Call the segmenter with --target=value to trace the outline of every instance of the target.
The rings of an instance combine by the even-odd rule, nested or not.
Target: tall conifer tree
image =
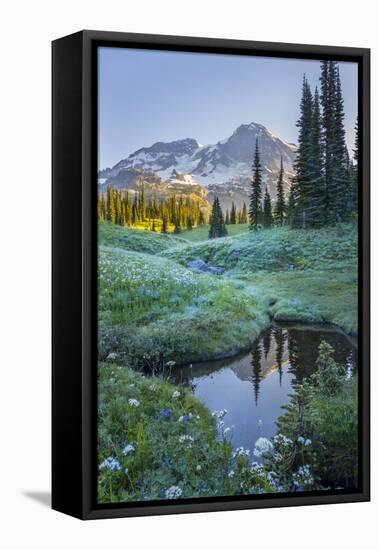
[[[241,224],[245,224],[248,223],[247,208],[246,204],[244,201],[241,216]]]
[[[258,138],[256,142],[254,158],[253,165],[253,176],[251,185],[251,189],[249,211],[249,215],[250,229],[257,230],[258,228],[259,217],[261,206],[261,198],[262,192],[261,188],[262,182],[262,170],[260,162],[260,156],[258,142]]]
[[[271,228],[272,222],[272,213],[271,198],[266,185],[264,199],[263,226],[266,228]]]
[[[236,208],[234,202],[232,202],[230,217],[230,224],[236,224],[237,222]]]
[[[285,203],[284,186],[284,182],[283,180],[284,176],[283,159],[281,156],[281,161],[279,173],[276,188],[276,194],[275,217],[275,221],[279,226],[283,226],[285,218]]]
[[[210,226],[208,235],[209,239],[222,237],[227,235],[227,230],[224,221],[222,210],[219,201],[218,197],[216,196],[213,203],[210,221]]]
[[[312,165],[312,135],[313,103],[312,94],[307,80],[304,75],[303,82],[302,95],[300,107],[300,117],[297,123],[299,130],[298,145],[297,154],[294,166],[295,170],[294,191],[294,199],[295,205],[293,219],[293,224],[297,227],[307,228],[311,222],[312,200],[311,196],[312,186],[311,163]]]

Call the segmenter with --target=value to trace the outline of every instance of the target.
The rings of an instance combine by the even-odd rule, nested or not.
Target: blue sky
[[[318,83],[321,64],[317,61],[194,53],[171,52],[101,47],[99,51],[99,168],[111,166],[137,149],[152,144],[157,141],[169,141],[189,137],[197,139],[201,144],[215,143],[227,137],[241,124],[254,121],[264,125],[283,140],[297,143],[296,121],[299,115],[299,106],[302,78],[305,73],[313,89]],[[354,130],[358,104],[357,65],[353,63],[339,63],[345,106],[345,123],[348,147],[353,148]]]

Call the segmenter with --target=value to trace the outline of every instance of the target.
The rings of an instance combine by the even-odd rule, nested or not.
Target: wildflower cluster
[[[99,470],[119,471],[121,468],[119,461],[115,458],[110,456],[111,457],[106,458],[99,466]]]

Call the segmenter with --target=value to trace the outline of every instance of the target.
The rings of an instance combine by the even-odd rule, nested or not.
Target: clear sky
[[[297,129],[295,124],[299,114],[299,105],[303,73],[307,76],[312,88],[319,84],[320,65],[318,61],[213,54],[172,52],[101,47],[99,51],[99,168],[111,166],[139,148],[152,145],[155,141],[169,141],[190,137],[202,144],[215,143],[230,136],[240,124],[255,122],[262,124],[284,141],[297,143]],[[358,101],[357,67],[356,63],[339,63],[345,107],[345,123],[348,147],[352,149]]]

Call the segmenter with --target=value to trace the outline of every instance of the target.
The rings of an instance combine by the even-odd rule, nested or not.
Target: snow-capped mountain
[[[210,202],[216,194],[224,207],[230,207],[232,200],[240,207],[248,198],[252,172],[252,164],[256,139],[258,139],[264,181],[274,199],[275,197],[275,186],[280,166],[280,159],[283,158],[287,190],[292,172],[296,147],[275,136],[262,125],[254,123],[240,125],[231,136],[213,145],[202,146],[194,139],[188,138],[167,143],[158,142],[149,147],[141,148],[119,162],[114,167],[99,171],[99,187],[110,184],[119,188],[135,188],[140,177],[150,186],[176,187],[183,184],[206,187]]]

